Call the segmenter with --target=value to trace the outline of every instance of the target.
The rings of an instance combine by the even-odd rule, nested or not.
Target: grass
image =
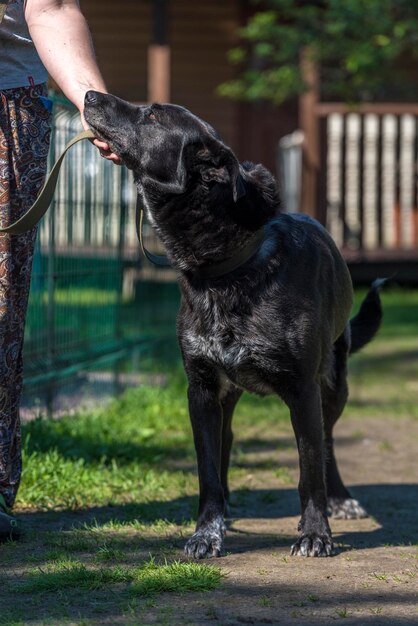
[[[163,389],[145,385],[137,389],[128,390],[123,397],[112,402],[108,407],[85,414],[65,417],[59,420],[39,418],[25,425],[23,432],[23,453],[24,477],[19,493],[19,504],[26,508],[56,508],[74,509],[95,505],[101,506],[134,503],[146,503],[157,499],[163,502],[178,497],[189,497],[196,492],[195,458],[186,400],[186,381],[182,370],[177,370],[170,378],[170,384]],[[268,430],[272,422],[288,422],[286,407],[275,398],[257,399],[247,395],[240,403],[238,420],[249,425],[253,424],[255,410],[260,428]],[[286,468],[278,468],[283,480],[287,480]],[[190,518],[195,502],[192,509],[184,512]]]
[[[378,335],[371,344],[349,360],[350,397],[347,409],[351,414],[361,417],[367,415],[407,416],[418,418],[418,405],[416,401],[418,386],[418,292],[386,288],[381,294],[384,314],[382,326]],[[355,311],[365,292],[356,292]]]
[[[146,623],[143,617],[165,593],[198,593],[212,591],[223,584],[223,567],[178,560],[185,537],[192,532],[197,506],[197,483],[195,457],[186,403],[186,382],[182,368],[171,371],[168,384],[164,388],[146,385],[130,390],[107,406],[57,420],[41,418],[24,425],[22,431],[24,472],[16,508],[26,529],[23,541],[1,545],[0,596],[3,600],[0,624],[33,624],[28,614],[37,614],[38,624],[101,624],[103,615],[114,615],[114,623]],[[418,417],[416,398],[418,374],[418,292],[387,290],[382,295],[385,314],[381,332],[374,342],[350,360],[350,401],[346,412],[357,417]],[[251,500],[255,483],[258,489],[257,506],[272,507],[278,497],[263,485],[266,475],[285,488],[295,489],[297,484],[296,452],[287,409],[277,398],[259,398],[245,394],[236,410],[237,437],[231,472],[233,499],[244,506]],[[258,605],[267,609],[270,603],[269,595],[262,593]],[[390,455],[390,448],[382,436],[381,453]],[[170,623],[170,614],[166,612],[158,623]],[[349,616],[343,607],[337,614],[339,618]],[[6,602],[12,591],[15,599],[13,605]],[[356,294],[356,308],[364,292]],[[356,432],[359,439],[363,436],[360,426]],[[313,604],[317,598],[312,594],[309,598]]]
[[[19,585],[18,589],[19,593],[55,592],[69,588],[95,590],[111,584],[124,583],[130,583],[129,591],[135,595],[148,596],[163,592],[208,591],[218,587],[223,576],[221,570],[214,566],[205,566],[199,563],[174,561],[171,563],[157,564],[153,557],[138,567],[115,566],[108,568],[92,569],[80,561],[74,561],[70,559],[63,559],[49,565],[46,569],[40,569],[29,574],[26,580]]]
[[[59,305],[97,306],[98,301],[102,305],[106,305],[110,304],[115,305],[119,303],[119,294],[116,288],[112,289],[102,289],[89,287],[82,289],[72,288],[71,290],[67,289],[56,289],[54,293],[54,301]],[[41,300],[44,305],[48,302],[48,292],[43,292]]]
[[[60,420],[36,419],[25,426],[23,433],[24,464],[25,470],[24,479],[19,496],[21,504],[26,507],[58,508],[77,508],[81,506],[104,505],[137,502],[139,493],[142,501],[157,497],[167,500],[175,493],[188,494],[189,472],[174,468],[173,463],[178,460],[193,462],[193,451],[188,424],[187,409],[174,376],[171,386],[163,391],[159,388],[145,387],[131,391],[108,407],[85,415],[67,417]]]

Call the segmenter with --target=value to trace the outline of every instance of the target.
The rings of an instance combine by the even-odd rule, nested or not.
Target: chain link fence
[[[23,410],[53,413],[61,406],[67,389],[84,389],[83,396],[89,397],[89,381],[102,377],[117,388],[122,378],[134,371],[155,370],[163,359],[178,357],[175,339],[175,319],[179,298],[178,290],[173,271],[150,267],[140,254],[135,229],[135,213],[136,193],[131,174],[125,167],[118,167],[101,158],[96,148],[86,141],[75,145],[65,158],[53,204],[40,224],[34,261],[24,348],[24,384]],[[64,103],[55,102],[49,164],[59,156],[66,144],[81,128],[78,112]],[[149,226],[145,233],[146,244],[151,250],[159,247]]]

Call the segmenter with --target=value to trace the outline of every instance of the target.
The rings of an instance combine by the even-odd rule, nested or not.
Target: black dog
[[[351,498],[340,477],[333,451],[332,430],[347,400],[346,365],[347,355],[368,343],[380,325],[381,311],[377,285],[371,289],[356,318],[347,322],[352,304],[352,286],[347,267],[326,230],[315,221],[303,215],[278,214],[279,202],[276,184],[270,173],[262,165],[241,164],[209,125],[182,107],[171,105],[134,106],[115,97],[90,91],[85,98],[85,117],[94,132],[111,146],[134,173],[137,187],[150,220],[164,244],[171,263],[178,270],[183,299],[178,319],[178,337],[189,382],[188,399],[198,463],[200,496],[197,530],[185,546],[186,554],[199,558],[222,555],[225,530],[224,512],[228,496],[227,476],[232,440],[231,422],[233,411],[243,389],[262,395],[275,393],[288,405],[299,451],[301,516],[299,535],[290,552],[306,556],[329,556],[334,548],[326,511],[344,518],[366,516],[364,509]]]

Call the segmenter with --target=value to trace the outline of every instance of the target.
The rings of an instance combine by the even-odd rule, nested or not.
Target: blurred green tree
[[[219,95],[248,101],[265,100],[278,104],[306,89],[300,65],[301,52],[305,49],[320,68],[322,99],[337,99],[349,102],[392,99],[401,100],[417,99],[418,81],[410,79],[418,56],[418,1],[409,0],[255,0],[261,7],[239,32],[243,43],[229,52],[229,60],[240,66],[241,70],[237,78],[219,86]]]

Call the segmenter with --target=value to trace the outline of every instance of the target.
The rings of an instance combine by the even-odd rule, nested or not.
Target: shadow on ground
[[[371,485],[359,485],[351,489],[352,495],[364,505],[379,527],[368,531],[352,530],[357,520],[347,520],[347,526],[350,530],[344,531],[345,521],[338,521],[340,530],[337,540],[343,549],[380,547],[389,545],[398,546],[418,543],[418,506],[416,508],[417,484],[373,484]],[[197,506],[197,498],[188,496],[168,501],[154,501],[146,503],[99,507],[94,507],[78,511],[46,512],[23,512],[19,514],[22,526],[28,530],[28,538],[32,530],[40,531],[77,528],[94,523],[99,527],[113,521],[128,523],[137,520],[146,525],[150,525],[162,519],[178,524],[194,519]],[[231,496],[231,516],[229,521],[230,531],[228,541],[228,549],[232,551],[249,551],[262,545],[273,547],[290,544],[293,539],[287,535],[281,538],[280,533],[264,535],[261,522],[259,532],[255,529],[250,532],[240,530],[236,527],[240,520],[251,519],[256,521],[277,519],[279,530],[281,520],[299,515],[299,497],[296,489],[283,488],[271,490],[252,490],[244,489],[233,492]]]
[[[309,559],[289,558],[289,549],[295,535],[299,512],[298,490],[292,488],[237,490],[232,493],[233,506],[226,540],[227,558],[215,561],[227,575],[220,588],[205,594],[165,594],[151,603],[144,597],[137,597],[133,606],[130,588],[67,588],[58,593],[44,593],[40,613],[31,615],[29,594],[19,593],[25,624],[38,623],[39,615],[60,624],[71,617],[78,623],[82,618],[93,619],[93,624],[152,624],[178,626],[188,623],[198,626],[209,626],[215,622],[224,626],[275,624],[283,626],[331,623],[344,618],[344,626],[374,625],[379,626],[417,626],[414,582],[415,550],[379,550],[375,554],[369,549],[416,545],[418,541],[418,509],[416,505],[416,484],[362,484],[352,488],[352,494],[368,508],[372,520],[341,520],[332,522],[337,549],[337,559]],[[21,582],[30,581],[32,574],[26,571],[29,551],[40,571],[51,559],[50,549],[64,550],[92,563],[100,546],[109,545],[123,554],[123,565],[137,566],[152,555],[159,560],[181,558],[185,537],[192,530],[176,525],[194,518],[197,506],[197,497],[183,497],[172,500],[91,508],[77,511],[45,512],[21,512],[19,516],[27,533],[11,555],[10,570],[4,569],[5,592],[15,585],[16,572]],[[112,532],[109,521],[127,523],[126,532]],[[124,612],[134,606],[137,621],[128,621]],[[152,525],[160,519],[171,520],[176,526]],[[96,606],[105,611],[106,622],[93,613]],[[0,624],[10,624],[6,606]],[[403,552],[409,553],[409,562],[403,560]],[[142,526],[128,526],[138,519]],[[383,571],[387,579],[378,576]]]

